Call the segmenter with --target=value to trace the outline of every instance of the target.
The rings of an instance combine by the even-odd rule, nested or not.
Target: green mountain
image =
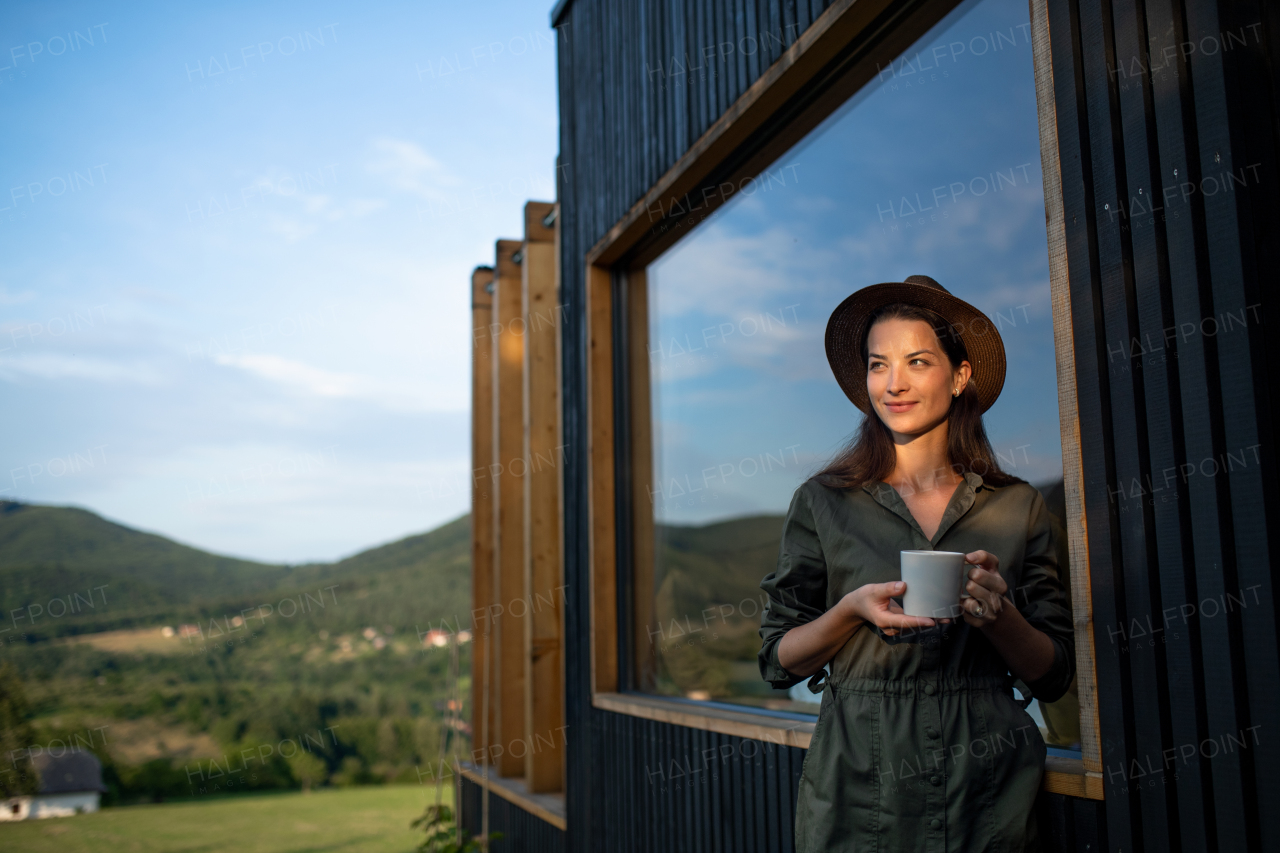
[[[660,557],[656,581],[658,600],[657,616],[661,619],[699,617],[704,608],[726,604],[740,605],[745,599],[761,599],[760,580],[776,569],[785,515],[759,515],[741,517],[699,526],[658,525],[657,533]],[[1058,481],[1038,486],[1050,511],[1061,519],[1065,514],[1063,481]]]
[[[704,608],[726,604],[740,605],[746,599],[760,600],[764,594],[758,584],[777,565],[784,515],[758,515],[731,519],[701,526],[659,525],[657,531],[659,546],[659,575],[655,579],[657,587],[657,617],[664,623],[672,619],[689,617],[698,620]]]
[[[339,605],[334,612],[343,629],[364,619],[365,624],[400,624],[466,617],[469,611],[469,517],[465,516],[435,530],[376,547],[334,563],[290,566],[255,562],[210,553],[121,525],[81,508],[38,505],[0,501],[0,609],[11,629],[32,630],[37,637],[155,624],[162,621],[197,622],[202,618],[280,602],[283,598],[324,595]]]
[[[655,565],[654,616],[651,638],[654,682],[652,688],[661,693],[689,696],[695,690],[715,698],[729,697],[783,709],[797,710],[773,694],[760,679],[755,658],[759,647],[758,631],[764,594],[759,581],[776,569],[785,517],[781,515],[761,515],[734,518],[700,526],[657,525],[658,558]],[[1038,486],[1051,513],[1065,515],[1062,480]],[[1066,540],[1059,560],[1067,565]]]
[[[433,627],[458,630],[470,628],[471,596],[471,520],[468,514],[431,531],[372,548],[335,563],[300,566],[274,591],[285,595],[303,590],[318,590],[337,585],[332,592],[338,606],[333,616],[339,626],[387,625],[424,632]]]
[[[435,760],[446,727],[444,707],[457,695],[468,701],[471,644],[441,649],[420,641],[428,629],[470,627],[470,517],[330,563],[287,566],[215,555],[112,522],[81,508],[0,504],[0,668],[12,665],[30,700],[30,727],[19,743],[87,743],[103,762],[109,803],[332,783],[419,782],[418,770]],[[262,755],[250,769],[227,756]],[[281,744],[303,744],[306,752],[290,755]]]

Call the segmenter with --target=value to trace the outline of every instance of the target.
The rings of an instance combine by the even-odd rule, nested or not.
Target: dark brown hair
[[[813,478],[825,486],[841,489],[856,489],[866,483],[885,480],[892,472],[897,462],[895,446],[890,431],[874,410],[865,417],[851,442]],[[985,482],[996,487],[1027,482],[1001,470],[989,441],[971,387],[967,387],[953,400],[948,417],[948,464],[958,473],[972,471],[982,476]],[[864,366],[868,361],[868,340],[871,327],[878,321],[892,319],[920,320],[928,323],[935,333],[953,370],[968,358],[961,335],[951,324],[931,310],[905,303],[893,303],[874,310],[859,344]]]

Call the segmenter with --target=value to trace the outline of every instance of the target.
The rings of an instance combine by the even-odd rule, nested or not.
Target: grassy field
[[[319,790],[311,793],[275,793],[226,797],[202,802],[197,801],[107,809],[88,815],[0,825],[0,850],[27,853],[117,853],[211,853],[218,850],[251,853],[411,853],[423,835],[408,826],[436,796],[434,786],[408,785]],[[445,787],[442,801],[451,805],[452,787]]]

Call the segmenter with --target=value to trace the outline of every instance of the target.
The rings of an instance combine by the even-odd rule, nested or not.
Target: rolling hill
[[[699,613],[706,607],[721,603],[736,603],[761,596],[760,581],[777,566],[784,515],[760,515],[739,517],[700,526],[658,525],[660,562],[656,579],[659,603],[657,614],[660,619]],[[1065,516],[1063,481],[1038,486],[1049,510],[1060,519]]]
[[[658,558],[655,575],[653,644],[655,689],[665,694],[690,695],[691,689],[714,697],[733,696],[739,701],[758,701],[766,706],[794,710],[771,694],[759,677],[755,661],[763,596],[759,581],[776,568],[785,516],[762,515],[733,518],[700,526],[658,525]],[[1050,511],[1061,519],[1065,514],[1062,480],[1038,486]],[[1065,540],[1060,560],[1066,565]]]
[[[195,621],[203,615],[231,612],[335,585],[329,594],[343,604],[337,611],[344,624],[379,617],[378,624],[448,619],[469,613],[469,517],[465,516],[432,531],[366,550],[334,563],[293,565],[262,563],[214,554],[115,523],[82,508],[39,505],[0,501],[0,614],[22,609],[44,617],[13,626],[32,630],[37,637],[92,632],[169,621]],[[56,603],[57,598],[71,601],[69,609]]]
[[[0,668],[11,666],[30,701],[31,744],[91,738],[90,746],[104,763],[109,802],[324,784],[346,785],[389,781],[412,782],[438,751],[446,702],[458,691],[468,697],[470,646],[462,636],[455,671],[450,649],[425,644],[422,637],[430,628],[470,627],[470,517],[329,563],[294,565],[262,563],[212,554],[112,522],[84,509],[11,503],[0,504]],[[205,774],[219,756],[265,749],[261,767],[206,785]],[[322,742],[300,764],[271,745],[327,731]]]

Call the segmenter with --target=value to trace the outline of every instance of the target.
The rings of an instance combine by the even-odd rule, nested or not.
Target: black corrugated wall
[[[503,837],[493,842],[491,846],[493,853],[557,853],[566,849],[566,832],[495,794],[490,793],[490,834],[503,833]],[[483,787],[463,777],[460,781],[460,810],[463,817],[461,825],[474,836],[480,836],[482,829]]]
[[[804,751],[604,712],[590,707],[588,624],[584,328],[582,316],[585,254],[826,7],[828,2],[604,2],[575,0],[558,20],[561,147],[560,168],[562,300],[568,305],[564,330],[564,441],[568,449],[565,490],[567,733],[569,849],[577,851],[723,851],[727,853],[774,853],[792,850],[793,806]],[[702,72],[691,70],[702,48],[750,38],[758,46],[751,57],[738,50],[726,61],[713,60]]]
[[[566,582],[569,594],[565,628],[569,849],[577,851],[723,851],[727,853],[774,853],[792,850],[793,806],[804,751],[604,712],[590,707],[588,624],[584,328],[582,316],[585,254],[826,7],[827,2],[603,2],[575,0],[559,19],[561,260],[563,301],[568,305],[564,330],[564,441],[568,449],[565,490]],[[691,71],[702,48],[751,38],[758,47],[751,57],[739,51],[728,61],[713,60],[703,72]]]
[[[1268,39],[1275,34],[1277,4],[1115,0],[1049,3],[1082,439],[1106,797],[1106,844],[1110,850],[1280,850],[1280,824],[1276,820],[1280,685],[1273,576],[1277,496],[1275,462],[1276,298],[1276,70]]]
[[[1054,796],[1042,800],[1042,826],[1050,849],[1131,851],[1279,849],[1280,825],[1265,809],[1280,800],[1274,773],[1280,734],[1276,591],[1271,578],[1277,503],[1272,382],[1280,374],[1275,343],[1277,219],[1277,69],[1267,41],[1278,25],[1276,4],[1114,0],[1051,0],[1049,5],[1077,371],[1095,621],[1106,804]],[[565,530],[568,850],[584,851],[788,851],[802,752],[600,711],[590,704],[584,301],[584,255],[828,4],[775,0],[574,0],[559,15],[561,260],[564,331]],[[760,48],[693,75],[686,66],[701,48],[751,36]],[[559,837],[516,839],[524,823],[498,809],[492,826],[508,833],[511,850],[558,850]],[[686,69],[673,78],[673,57]]]

